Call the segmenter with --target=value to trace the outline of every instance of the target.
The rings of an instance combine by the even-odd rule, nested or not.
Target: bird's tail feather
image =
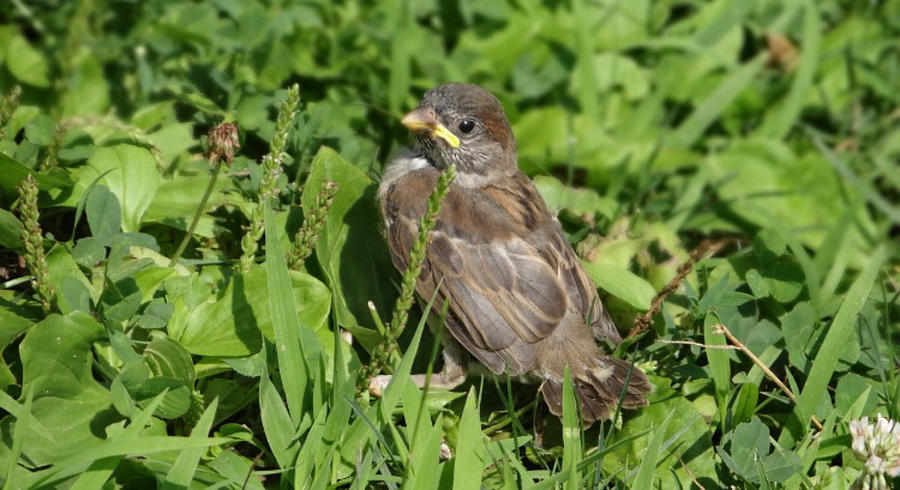
[[[586,425],[611,417],[621,398],[623,408],[636,408],[647,404],[646,394],[652,390],[650,382],[641,370],[626,361],[604,356],[601,360],[601,366],[585,372],[574,378],[575,393],[579,400],[582,412],[582,418]],[[562,380],[546,379],[541,386],[541,392],[551,412],[558,416],[562,416]]]

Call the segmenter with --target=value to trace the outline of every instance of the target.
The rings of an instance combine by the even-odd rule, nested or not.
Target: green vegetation
[[[0,473],[6,488],[155,488],[612,488],[845,488],[862,477],[864,465],[852,451],[850,421],[878,415],[900,420],[900,203],[900,0],[475,1],[471,0],[356,2],[261,0],[73,0],[64,2],[9,0],[0,9]],[[518,139],[520,163],[555,210],[624,333],[649,309],[647,328],[622,344],[615,355],[637,361],[656,386],[649,406],[582,431],[571,386],[565,387],[562,420],[542,413],[537,387],[476,375],[455,392],[416,389],[407,374],[435,371],[438,348],[424,321],[431,306],[397,297],[406,280],[390,266],[374,194],[383,165],[408,136],[398,120],[428,88],[447,81],[470,81],[494,91],[503,103]],[[360,374],[383,371],[396,375],[379,400],[358,388]],[[655,312],[653,299],[704,242],[697,261]],[[439,458],[444,443],[454,456]]]

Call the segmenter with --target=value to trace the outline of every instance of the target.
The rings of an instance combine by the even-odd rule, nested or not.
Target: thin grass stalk
[[[241,242],[243,251],[240,261],[242,270],[247,271],[254,261],[258,247],[258,242],[263,237],[265,227],[262,203],[276,196],[278,192],[276,186],[278,178],[283,171],[282,164],[285,153],[286,142],[298,110],[300,100],[299,87],[296,83],[288,91],[287,96],[281,104],[276,122],[275,132],[270,144],[269,153],[264,156],[261,163],[262,175],[258,191],[259,201],[249,217],[250,225]]]
[[[395,303],[390,323],[385,326],[385,333],[380,344],[372,351],[370,363],[361,372],[358,386],[365,386],[365,382],[372,376],[384,370],[388,365],[392,356],[398,349],[397,342],[408,320],[408,313],[414,301],[416,281],[421,273],[430,237],[430,232],[436,224],[442,203],[455,177],[455,166],[451,165],[443,171],[438,180],[435,188],[429,197],[426,213],[420,220],[417,236],[410,253],[407,267],[403,274],[401,282],[401,292]]]
[[[315,197],[314,204],[307,218],[296,234],[293,245],[288,257],[288,266],[292,269],[299,269],[314,250],[315,245],[324,226],[328,214],[338,190],[339,186],[336,182],[328,181],[323,181],[320,188]]]
[[[38,196],[38,185],[33,176],[28,175],[18,187],[19,197],[19,212],[22,218],[22,237],[25,250],[25,261],[33,277],[31,283],[32,287],[38,294],[43,310],[48,314],[51,310],[55,293],[50,281],[47,263],[43,248],[43,237],[39,221]]]
[[[209,160],[214,167],[210,180],[184,237],[170,260],[169,267],[173,266],[181,256],[190,240],[196,228],[212,193],[223,163],[229,166],[233,163],[235,149],[240,149],[237,123],[223,123],[209,130],[208,139],[210,145]]]

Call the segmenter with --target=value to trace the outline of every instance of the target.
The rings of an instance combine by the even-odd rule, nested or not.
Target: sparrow
[[[568,365],[585,423],[610,418],[620,400],[624,409],[645,406],[651,386],[645,374],[630,363],[604,354],[597,341],[622,342],[618,331],[560,226],[530,179],[519,170],[515,137],[499,101],[487,90],[472,84],[448,83],[427,91],[416,109],[404,116],[401,123],[412,131],[411,148],[399,152],[386,168],[377,194],[385,225],[385,234],[394,267],[405,271],[420,221],[440,173],[450,165],[456,165],[456,175],[443,202],[427,247],[423,269],[416,283],[416,294],[427,301],[437,292],[434,309],[439,312],[449,303],[442,336],[444,367],[431,381],[431,386],[452,389],[463,382],[470,367],[482,366],[491,372],[538,384],[551,413],[561,417],[563,372]],[[388,375],[373,378],[369,390],[376,394],[389,382]],[[424,376],[415,376],[416,384],[424,386]]]

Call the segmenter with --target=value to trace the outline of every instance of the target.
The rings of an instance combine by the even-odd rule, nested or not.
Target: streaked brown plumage
[[[569,364],[586,423],[610,417],[624,389],[623,407],[632,408],[644,405],[651,384],[638,368],[631,369],[626,390],[625,382],[631,364],[603,354],[594,339],[620,343],[620,336],[559,225],[530,180],[518,170],[514,137],[498,100],[486,90],[469,84],[446,84],[427,92],[417,110],[404,117],[404,124],[417,132],[412,150],[397,157],[387,169],[378,192],[394,266],[405,269],[421,216],[441,170],[456,163],[458,176],[445,199],[428,247],[423,271],[416,286],[419,296],[429,299],[442,279],[436,309],[450,302],[444,341],[445,367],[436,383],[450,388],[463,381],[469,356],[498,376],[505,373],[542,383],[541,390],[552,413],[561,415],[561,386],[565,366]]]

